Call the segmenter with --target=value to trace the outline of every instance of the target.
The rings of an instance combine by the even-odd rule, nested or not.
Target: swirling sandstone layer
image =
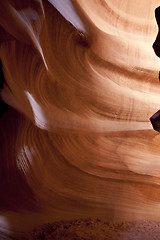
[[[0,119],[1,162],[0,175],[0,198],[1,216],[0,223],[1,231],[25,231],[45,222],[61,219],[71,219],[81,217],[101,217],[111,220],[159,220],[160,178],[160,135],[153,130],[149,119],[160,107],[160,87],[158,77],[160,63],[153,50],[152,45],[157,34],[157,27],[154,12],[160,1],[147,0],[143,1],[115,0],[70,1],[62,2],[60,7],[55,5],[55,1],[8,1],[0,2],[0,21],[1,27],[0,52],[5,80],[4,86],[0,97],[11,107]],[[68,10],[70,15],[65,15]],[[71,9],[66,8],[70,4]]]

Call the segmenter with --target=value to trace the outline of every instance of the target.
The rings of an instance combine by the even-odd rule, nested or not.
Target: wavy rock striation
[[[10,106],[0,119],[0,144],[1,148],[0,171],[0,231],[12,236],[16,234],[30,230],[34,227],[47,222],[64,219],[68,220],[81,217],[99,217],[114,221],[159,220],[160,188],[160,134],[154,131],[149,119],[160,107],[160,88],[158,76],[160,63],[152,48],[157,32],[157,27],[154,14],[155,8],[159,6],[159,1],[101,0],[91,1],[79,0],[62,2],[59,6],[55,5],[55,1],[30,0],[22,1],[18,0],[10,1],[0,1],[0,22],[1,26],[0,47],[0,52],[5,80],[1,94],[2,100]]]

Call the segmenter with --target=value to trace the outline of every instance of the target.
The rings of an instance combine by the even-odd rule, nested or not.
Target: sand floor
[[[25,237],[21,238],[21,240],[79,240],[149,240],[153,239],[157,240],[160,239],[160,222],[147,221],[133,222],[125,222],[117,223],[109,222],[99,219],[93,219],[90,218],[86,219],[79,219],[72,221],[64,222],[64,221],[52,223],[52,224],[49,223],[40,227],[36,229]]]

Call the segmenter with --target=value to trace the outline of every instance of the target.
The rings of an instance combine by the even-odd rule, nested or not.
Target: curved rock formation
[[[160,134],[154,131],[149,119],[160,107],[160,85],[158,78],[160,63],[152,48],[158,31],[154,14],[155,9],[159,6],[159,1],[102,0],[90,1],[83,0],[67,1],[17,0],[11,1],[0,1],[0,21],[1,27],[0,52],[5,80],[1,97],[10,107],[0,120],[0,144],[1,148],[0,181],[0,205],[1,209],[0,230],[8,235],[12,235],[27,231],[40,224],[61,219],[72,219],[82,217],[99,217],[114,221],[123,220],[127,221],[138,220],[159,220],[160,176]]]

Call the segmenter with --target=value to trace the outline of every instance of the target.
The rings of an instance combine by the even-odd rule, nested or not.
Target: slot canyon
[[[160,15],[159,0],[153,0],[42,0],[1,0],[0,5],[0,122],[0,240],[18,239],[33,240],[31,239],[48,240],[54,239],[97,240],[160,239],[160,89],[160,38],[159,33]],[[40,227],[40,235],[31,231]],[[49,225],[52,233],[47,236]],[[60,226],[58,232],[56,226]]]

